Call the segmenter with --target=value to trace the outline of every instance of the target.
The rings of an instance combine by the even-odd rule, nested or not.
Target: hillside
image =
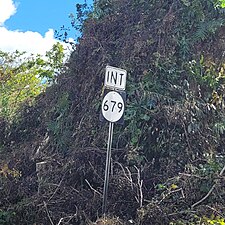
[[[165,1],[155,0],[150,1],[136,0],[100,0],[95,3],[94,12],[82,15],[81,9],[78,19],[85,19],[81,29],[82,35],[64,70],[57,79],[57,84],[53,85],[37,98],[34,106],[24,105],[17,120],[10,124],[0,119],[0,224],[19,224],[24,225],[95,224],[119,224],[152,225],[163,224],[222,224],[225,217],[225,197],[224,174],[225,114],[224,109],[225,85],[224,80],[225,74],[224,53],[225,49],[224,32],[225,15],[223,9],[215,7],[213,0],[169,0]],[[113,140],[111,177],[110,178],[107,218],[101,220],[102,194],[103,190],[108,124],[98,122],[102,97],[102,88],[106,64],[128,70],[126,111],[124,125],[115,125]]]

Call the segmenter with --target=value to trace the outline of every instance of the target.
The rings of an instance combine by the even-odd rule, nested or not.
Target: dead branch
[[[100,196],[104,195],[92,187],[90,183],[89,183],[87,179],[85,179],[86,184],[87,183],[91,190],[95,191],[93,192],[99,194]]]
[[[201,203],[209,197],[214,190],[217,185],[217,183],[215,183],[211,188],[207,194],[201,199],[197,202],[192,205],[191,208],[193,208]],[[225,165],[220,172],[219,175],[220,176],[222,176],[225,170]]]
[[[57,192],[61,185],[64,178],[66,174],[67,173],[65,173],[57,186],[54,192],[50,197],[48,200],[49,201],[52,199]]]
[[[137,193],[138,198],[138,202],[139,202],[141,208],[143,205],[143,192],[142,190],[143,180],[141,180],[141,174],[140,169],[139,169],[135,166],[134,166],[137,171],[137,180],[138,192],[140,193]]]
[[[54,224],[52,220],[49,212],[47,206],[46,202],[43,202],[44,206],[45,209],[48,217],[51,224],[51,225],[55,225]]]

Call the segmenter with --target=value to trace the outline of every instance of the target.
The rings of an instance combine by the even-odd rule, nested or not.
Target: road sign
[[[126,85],[126,81],[127,71],[123,69],[118,68],[110,66],[106,66],[105,82],[104,85],[107,88],[115,90],[125,90]]]
[[[124,113],[126,93],[125,92],[126,82],[126,78],[127,74],[126,70],[109,66],[106,67],[105,81],[104,86],[106,89],[104,92],[104,97],[102,102],[100,118],[100,122],[105,120],[109,121],[109,133],[107,147],[107,152],[106,163],[105,176],[103,194],[103,203],[102,210],[104,216],[107,209],[107,202],[108,190],[110,170],[111,158],[111,153],[113,133],[113,129],[114,123],[123,123],[123,113]]]
[[[124,111],[124,101],[122,97],[119,93],[114,91],[111,91],[107,93],[103,99],[102,105],[101,110],[102,108],[102,114],[105,119],[110,122],[114,122],[112,123],[119,121],[123,115]]]

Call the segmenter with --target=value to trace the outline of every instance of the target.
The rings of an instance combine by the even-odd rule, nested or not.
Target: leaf
[[[54,77],[57,71],[62,67],[64,55],[63,48],[61,44],[57,43],[55,46],[54,44],[52,48],[47,54],[47,58],[43,58],[39,55],[30,55],[25,57],[24,52],[17,51],[12,53],[5,53],[0,51],[0,103],[0,116],[1,116],[10,121],[17,116],[16,112],[24,101],[30,104],[34,101],[35,97],[45,90],[47,83],[42,81],[45,79],[49,82],[54,80]]]
[[[188,126],[188,133],[192,133],[192,125],[191,122]]]
[[[0,175],[1,174],[5,177],[7,177],[9,170],[8,164],[5,163],[0,171]]]
[[[149,117],[146,113],[145,115],[140,118],[146,121],[149,121],[150,119],[150,115]]]
[[[156,189],[158,190],[162,190],[166,189],[166,186],[163,184],[157,184]]]
[[[172,189],[177,189],[179,187],[175,184],[173,184],[169,187]]]

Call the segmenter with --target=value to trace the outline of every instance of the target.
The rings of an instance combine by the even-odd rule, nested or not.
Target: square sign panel
[[[105,82],[104,85],[107,88],[115,90],[125,90],[126,85],[126,81],[127,71],[122,69],[110,66],[106,66]]]

